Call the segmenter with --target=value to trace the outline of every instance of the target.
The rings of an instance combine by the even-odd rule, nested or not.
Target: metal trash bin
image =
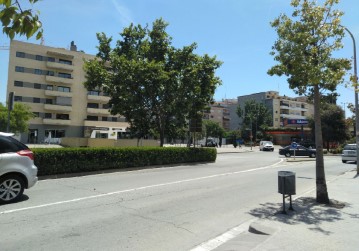
[[[282,213],[286,214],[285,205],[285,198],[288,197],[290,198],[290,205],[289,210],[294,210],[292,206],[292,195],[296,195],[295,173],[294,172],[286,171],[279,171],[278,174],[278,192],[282,194],[283,200],[283,208]]]
[[[296,193],[296,192],[295,173],[290,171],[279,171],[278,174],[278,192],[285,195],[295,195]]]

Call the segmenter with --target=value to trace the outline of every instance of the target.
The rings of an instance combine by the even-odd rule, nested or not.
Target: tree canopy
[[[174,127],[180,128],[184,127],[189,119],[205,109],[207,105],[213,101],[213,96],[217,86],[222,82],[215,75],[216,69],[220,67],[221,62],[206,54],[202,56],[193,53],[198,46],[194,43],[179,49],[172,46],[172,38],[167,34],[166,29],[168,25],[163,19],[153,21],[152,29],[132,24],[121,32],[122,39],[118,40],[115,47],[111,48],[112,37],[108,37],[103,33],[96,34],[99,42],[97,58],[85,63],[86,80],[85,85],[87,89],[101,89],[110,96],[111,113],[124,115],[131,125],[131,131],[136,131],[139,137],[148,134],[152,129],[160,135],[161,145],[163,145],[165,134],[175,131]]]
[[[21,35],[25,35],[28,39],[36,33],[36,39],[40,39],[43,33],[42,24],[39,19],[38,12],[34,13],[32,9],[22,9],[20,4],[18,0],[0,0],[0,20],[2,24],[3,28],[3,33],[7,35],[10,39],[14,38],[16,34]],[[35,4],[39,0],[26,0],[31,4]]]
[[[206,139],[210,137],[220,138],[220,139],[224,136],[225,132],[224,128],[217,122],[210,120],[203,120],[203,125],[202,125],[204,129],[202,133],[203,133]]]
[[[333,104],[323,104],[321,108],[321,119],[322,127],[323,141],[326,142],[327,149],[329,152],[329,147],[331,142],[335,142],[342,143],[346,141],[349,137],[346,122],[342,108],[337,105]],[[312,129],[313,133],[315,128],[314,119],[309,119],[309,125]]]
[[[243,121],[242,126],[242,133],[244,137],[248,139],[245,135],[249,136],[247,131],[251,131],[255,140],[259,130],[257,129],[264,130],[271,125],[272,121],[272,117],[268,109],[263,103],[259,103],[254,100],[249,100],[245,102],[243,109],[239,104],[236,111],[239,118],[242,118]]]
[[[21,103],[15,103],[13,109],[10,113],[10,131],[14,133],[20,133],[27,132],[28,128],[28,121],[34,116],[29,107]],[[8,115],[8,109],[1,102],[0,105],[0,131],[6,131],[7,127]]]
[[[326,185],[324,167],[323,150],[322,129],[320,117],[320,106],[321,92],[326,91],[335,91],[337,86],[343,82],[343,77],[350,68],[350,60],[342,58],[336,58],[332,56],[333,52],[342,48],[342,39],[344,35],[344,28],[340,23],[343,12],[334,9],[334,6],[339,3],[339,0],[327,0],[320,6],[315,0],[292,0],[291,5],[294,9],[291,18],[283,13],[270,24],[277,32],[278,38],[275,42],[271,54],[278,63],[267,72],[271,75],[287,76],[289,87],[299,94],[313,95],[314,105],[314,114],[317,155],[316,160],[316,168],[317,202],[324,203],[329,203],[329,199]]]

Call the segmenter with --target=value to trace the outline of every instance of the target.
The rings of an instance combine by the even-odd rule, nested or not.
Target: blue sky
[[[199,45],[196,53],[201,54],[207,53],[212,56],[216,55],[223,63],[217,74],[223,82],[216,92],[215,99],[232,98],[242,95],[271,90],[280,92],[280,95],[297,96],[289,88],[285,78],[267,76],[267,70],[275,64],[269,53],[273,44],[277,37],[275,32],[268,23],[281,13],[292,14],[290,0],[135,0],[41,0],[32,7],[40,12],[40,18],[43,24],[44,32],[44,45],[69,49],[70,42],[74,41],[78,49],[90,54],[96,54],[98,42],[96,38],[96,32],[103,32],[117,40],[121,31],[131,23],[146,25],[161,17],[169,24],[167,31],[173,39],[173,45],[178,48],[195,42]],[[350,29],[357,41],[357,47],[359,47],[359,0],[343,0],[336,8],[346,12],[341,23]],[[8,63],[8,50],[0,50],[0,102],[5,103]],[[341,95],[338,100],[338,106],[349,102],[354,103],[354,92],[352,87],[339,86],[338,90]],[[352,41],[348,35],[343,41],[345,46],[337,55],[341,57],[353,58],[353,46]],[[4,34],[0,34],[0,46],[8,46],[10,41]],[[41,43],[33,38],[28,42]],[[17,40],[28,41],[23,36]],[[351,115],[347,109],[347,116]],[[350,81],[348,76],[346,82]]]

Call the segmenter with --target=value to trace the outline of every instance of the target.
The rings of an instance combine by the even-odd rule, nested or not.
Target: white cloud
[[[127,6],[122,5],[119,1],[115,0],[112,0],[112,2],[115,8],[119,14],[121,16],[119,16],[121,23],[125,26],[131,24],[129,23],[134,23],[132,16],[132,14],[131,10],[126,7]]]

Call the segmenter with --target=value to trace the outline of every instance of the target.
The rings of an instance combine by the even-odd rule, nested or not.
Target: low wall
[[[139,146],[160,146],[160,142],[156,140],[141,140],[140,139],[139,144],[137,139],[120,139],[116,141],[114,146],[119,147],[137,146],[137,142]]]
[[[62,138],[61,143],[62,146],[71,147],[124,147],[137,146],[138,140],[136,139],[121,139],[117,140],[113,139],[91,138],[72,138],[68,137],[70,138]],[[140,146],[160,146],[160,145],[159,141],[155,140],[140,140],[139,145]]]
[[[61,143],[59,143],[63,146],[70,147],[87,147],[88,145],[88,138],[69,137],[68,137],[63,137],[65,138],[61,138]]]

